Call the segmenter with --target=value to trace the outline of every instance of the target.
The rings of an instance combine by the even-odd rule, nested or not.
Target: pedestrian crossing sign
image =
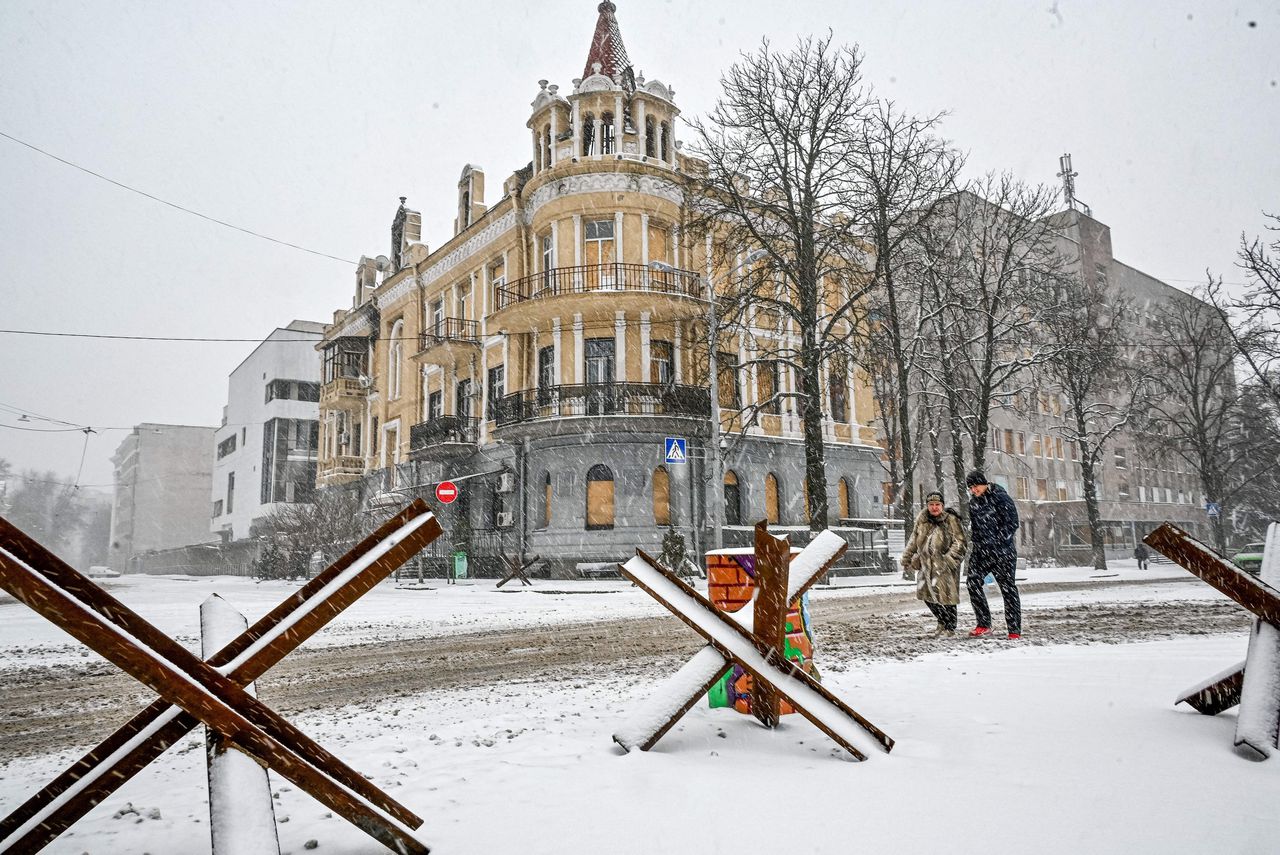
[[[687,463],[686,442],[686,438],[675,438],[669,437],[665,439],[665,462],[669,465],[682,465]]]

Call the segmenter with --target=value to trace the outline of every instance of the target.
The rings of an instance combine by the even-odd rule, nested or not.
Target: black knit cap
[[[966,486],[971,486],[988,483],[984,473],[980,470],[975,469],[968,472],[965,478]]]

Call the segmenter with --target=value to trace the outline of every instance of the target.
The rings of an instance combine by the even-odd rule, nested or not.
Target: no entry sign
[[[437,485],[435,489],[435,496],[438,501],[444,504],[452,503],[458,496],[459,491],[456,485],[450,481],[445,481]]]

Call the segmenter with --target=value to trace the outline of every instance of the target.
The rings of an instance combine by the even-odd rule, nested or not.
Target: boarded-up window
[[[548,471],[544,477],[544,487],[542,523],[542,528],[550,527],[552,517],[552,477]]]
[[[848,480],[842,477],[838,483],[838,500],[839,514],[840,518],[847,518],[851,517],[850,508],[850,490]]]
[[[587,478],[586,509],[586,529],[612,529],[614,524],[614,481],[610,468],[598,463],[588,471]]]
[[[779,487],[777,477],[770,472],[765,479],[765,514],[767,521],[771,524],[779,524]]]
[[[725,521],[727,525],[742,525],[740,490],[737,474],[730,470],[725,473],[723,487],[725,511]]]
[[[775,415],[780,412],[779,402],[777,396],[779,389],[779,367],[777,361],[770,361],[757,364],[757,398],[761,412]]]
[[[670,262],[669,251],[669,231],[662,226],[651,221],[648,225],[648,252],[650,261]]]
[[[669,526],[671,522],[669,475],[665,467],[659,467],[653,471],[652,487],[653,491],[653,509],[655,525],[662,526]]]

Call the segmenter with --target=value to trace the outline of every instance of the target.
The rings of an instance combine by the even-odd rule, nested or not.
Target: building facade
[[[1091,542],[1078,447],[1063,438],[1072,434],[1066,423],[1071,416],[1066,399],[1052,388],[1036,386],[1036,390],[1016,397],[1014,405],[992,409],[985,468],[988,479],[1003,486],[1016,501],[1022,522],[1018,547],[1024,555],[1073,564],[1090,562]],[[1108,557],[1129,557],[1139,539],[1167,520],[1202,537],[1209,538],[1208,520],[1197,478],[1176,455],[1160,453],[1160,444],[1142,433],[1140,414],[1105,443],[1095,476]],[[1074,273],[1111,287],[1128,304],[1134,316],[1135,347],[1163,335],[1159,328],[1160,307],[1197,299],[1114,258],[1110,228],[1084,211],[1072,208],[1052,217],[1063,256],[1070,259]],[[948,457],[943,471],[951,471]]]
[[[212,464],[211,450],[215,429],[211,427],[144,423],[136,426],[118,447],[112,459],[115,469],[115,490],[111,521],[109,564],[117,572],[137,572],[141,554],[209,541],[208,502]]]
[[[679,110],[669,85],[633,75],[611,2],[603,2],[583,73],[567,93],[541,80],[526,121],[532,160],[492,191],[481,168],[467,165],[458,182],[454,236],[433,252],[421,242],[421,215],[402,204],[393,221],[391,256],[361,260],[352,307],[336,312],[322,343],[319,485],[362,484],[372,501],[402,502],[446,478],[458,481],[460,499],[441,513],[451,540],[491,544],[494,551],[537,553],[557,572],[572,572],[575,565],[617,561],[638,546],[656,550],[666,532],[676,530],[696,549],[711,547],[705,534],[713,511],[720,510],[731,544],[759,519],[806,528],[801,424],[791,399],[743,432],[732,414],[771,388],[796,389],[796,381],[785,368],[772,377],[750,365],[754,332],[721,343],[718,374],[726,442],[722,478],[708,464],[711,404],[708,379],[707,286],[725,272],[711,269],[709,248],[684,233],[686,158],[675,135]],[[880,466],[865,379],[850,366],[827,372],[825,435],[832,520],[879,515]],[[665,440],[686,439],[688,462],[666,463]],[[759,335],[792,335],[785,330],[758,330]]]
[[[275,329],[229,376],[227,403],[213,441],[211,532],[226,542],[248,539],[255,533],[255,524],[281,505],[310,501],[315,487],[319,430],[320,366],[314,347],[323,335],[324,324],[296,319],[284,327]]]

